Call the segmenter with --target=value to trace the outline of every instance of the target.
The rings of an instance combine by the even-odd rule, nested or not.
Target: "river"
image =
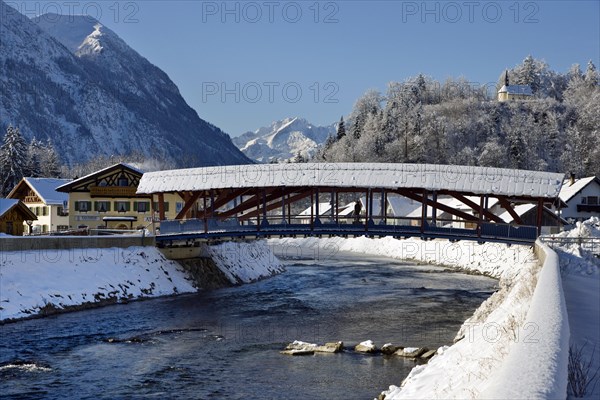
[[[443,268],[355,254],[337,254],[334,259],[285,260],[287,271],[281,275],[250,285],[188,295],[129,303],[0,326],[0,393],[2,397],[55,399],[76,398],[124,399],[128,398],[253,399],[371,399],[391,384],[399,385],[416,362],[398,357],[357,354],[353,352],[296,357],[278,354],[286,344],[296,339],[316,343],[343,340],[347,348],[370,338],[379,346],[389,342],[405,346],[424,346],[432,348],[451,343],[462,322],[497,288],[497,282],[490,278],[447,271]]]

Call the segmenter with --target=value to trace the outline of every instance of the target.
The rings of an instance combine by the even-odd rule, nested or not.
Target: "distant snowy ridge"
[[[101,23],[87,16],[65,16],[46,14],[31,20],[0,0],[0,31],[2,35],[2,50],[0,54],[0,81],[2,89],[0,100],[0,130],[9,125],[18,126],[27,139],[35,137],[40,140],[51,139],[64,161],[72,164],[82,162],[99,155],[128,155],[134,153],[175,166],[201,166],[250,163],[249,159],[238,150],[224,132],[203,120],[183,99],[177,87],[165,73],[135,51],[116,34]]]
[[[337,125],[333,124],[328,126],[316,126],[301,118],[295,117],[273,122],[270,126],[260,128],[253,132],[247,132],[240,136],[232,139],[233,143],[248,157],[259,162],[285,161],[293,159],[299,154],[306,159],[310,158],[327,139],[336,133]]]

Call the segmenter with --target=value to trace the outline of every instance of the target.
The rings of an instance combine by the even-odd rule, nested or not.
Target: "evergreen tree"
[[[6,196],[17,184],[23,178],[27,163],[27,146],[25,141],[21,135],[19,129],[8,126],[2,146],[0,146],[0,194]]]
[[[41,172],[44,177],[53,178],[61,178],[61,165],[59,157],[57,153],[51,140],[48,139],[42,153],[41,157],[42,165]]]
[[[585,80],[588,84],[589,86],[594,87],[598,85],[598,73],[596,69],[596,67],[592,61],[593,60],[590,60],[587,65],[585,76]]]
[[[346,134],[345,125],[344,121],[343,116],[342,116],[338,125],[337,132],[337,139],[338,141],[343,138]]]
[[[27,162],[26,169],[24,172],[26,176],[31,177],[42,177],[42,154],[43,152],[42,145],[37,139],[33,138],[28,147],[27,152]]]

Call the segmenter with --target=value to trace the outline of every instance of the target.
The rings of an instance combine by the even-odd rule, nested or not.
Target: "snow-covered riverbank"
[[[0,256],[0,321],[19,319],[145,298],[190,293],[197,290],[191,277],[178,262],[167,260],[156,247],[140,247],[96,249],[92,248],[62,250],[37,250],[18,252],[3,252]],[[222,274],[233,284],[249,283],[282,272],[284,268],[263,241],[248,243],[227,243],[209,247],[207,251]]]
[[[508,246],[500,244],[479,244],[472,242],[423,241],[419,239],[397,240],[389,238],[373,239],[363,238],[345,239],[334,238],[321,240],[311,239],[284,239],[271,241],[277,255],[294,255],[302,248],[302,256],[319,255],[332,256],[338,251],[346,251],[439,264],[471,272],[481,273],[500,279],[500,289],[481,305],[474,315],[465,322],[457,335],[455,344],[445,348],[426,365],[416,366],[402,384],[391,386],[385,393],[387,399],[416,398],[480,398],[484,392],[493,397],[499,393],[491,386],[500,381],[498,374],[507,361],[516,344],[529,341],[545,344],[539,324],[528,313],[536,287],[540,268],[532,248],[527,246]],[[527,364],[533,368],[543,354],[535,352],[534,359],[526,360]],[[552,309],[552,317],[558,318],[560,324],[564,313]],[[551,384],[553,377],[549,375],[544,383]],[[564,340],[565,335],[558,334],[557,340]],[[537,296],[543,301],[543,291]],[[551,278],[559,276],[557,271]]]

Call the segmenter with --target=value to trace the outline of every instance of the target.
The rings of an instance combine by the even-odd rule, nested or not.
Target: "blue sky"
[[[552,69],[564,72],[574,63],[586,64],[590,59],[600,67],[600,1],[268,1],[116,1],[59,2],[16,2],[27,8],[29,17],[33,10],[81,14],[85,10],[116,32],[141,54],[169,74],[187,101],[203,118],[235,136],[289,116],[301,116],[316,124],[329,124],[348,114],[357,98],[370,88],[385,92],[388,81],[402,81],[421,72],[441,81],[449,77],[464,77],[470,82],[494,84],[503,69],[519,64],[528,54],[546,61]]]

